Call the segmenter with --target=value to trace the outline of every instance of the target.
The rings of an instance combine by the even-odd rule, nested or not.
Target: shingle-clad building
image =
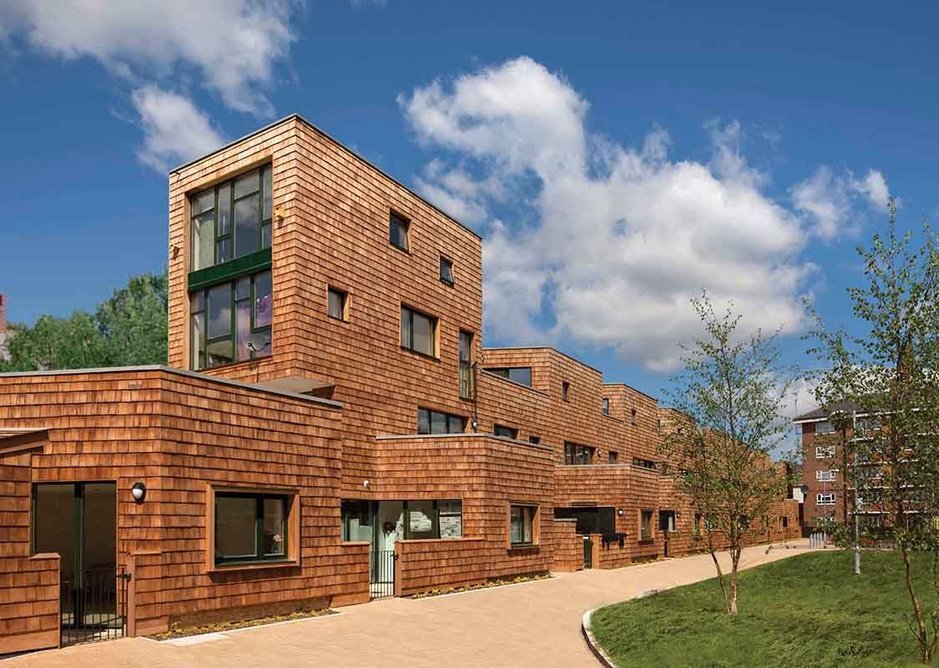
[[[652,398],[626,385],[604,382],[601,372],[549,347],[489,348],[482,346],[482,258],[480,237],[301,118],[293,115],[171,172],[169,187],[169,366],[1,375],[0,392],[0,591],[0,653],[47,647],[83,634],[155,633],[169,626],[347,604],[497,579],[588,567],[610,568],[693,550],[701,516],[675,493],[659,462],[660,427],[672,417]],[[781,501],[774,517],[762,518],[761,537],[773,541],[798,535],[796,503]]]

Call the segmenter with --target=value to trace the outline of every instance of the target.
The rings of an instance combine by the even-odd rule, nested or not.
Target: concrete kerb
[[[600,664],[606,668],[615,668],[615,664],[599,645],[594,636],[591,629],[591,621],[593,613],[600,608],[594,608],[585,612],[582,617],[581,628],[582,634],[588,647]]]

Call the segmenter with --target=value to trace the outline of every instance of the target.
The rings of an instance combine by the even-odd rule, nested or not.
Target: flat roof
[[[259,129],[255,130],[216,149],[170,170],[168,174],[175,174],[212,156],[233,147],[242,142],[268,130],[293,120],[299,121],[330,142],[348,154],[374,170],[459,226],[481,241],[482,237],[475,231],[455,218],[450,214],[415,191],[361,155],[357,153],[323,130],[297,113],[293,113]]]
[[[260,386],[192,371],[178,369],[164,365],[140,365],[142,366],[108,367],[102,367],[83,369],[69,369],[38,371],[0,373],[0,380],[7,378],[75,375],[88,374],[127,373],[136,372],[162,372],[211,382],[217,384],[309,402],[336,409],[343,409],[342,402],[274,388]]]

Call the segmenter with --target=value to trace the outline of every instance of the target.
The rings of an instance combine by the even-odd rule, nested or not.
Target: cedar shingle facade
[[[623,384],[605,384],[600,372],[551,348],[482,348],[482,240],[473,233],[302,119],[294,115],[169,174],[169,367],[0,375],[0,591],[12,592],[0,601],[0,653],[57,644],[60,620],[57,593],[64,568],[56,555],[37,554],[29,497],[47,493],[52,482],[114,485],[114,569],[132,574],[126,593],[115,594],[130,634],[158,632],[170,625],[367,601],[388,576],[377,555],[394,552],[393,593],[400,595],[520,575],[593,567],[611,568],[694,549],[694,512],[655,468],[663,413],[656,400]],[[231,262],[193,272],[193,195],[262,166],[270,166],[270,247]],[[232,337],[241,336],[241,313],[207,309],[201,322],[199,293],[230,284],[233,297],[258,308],[260,287],[240,295],[241,278],[272,272],[269,339],[250,348],[253,359],[199,370],[193,364],[200,322],[234,323]],[[220,563],[233,525],[256,521],[255,553],[272,539],[287,548],[275,558]],[[434,319],[432,355],[423,355],[402,346],[402,306]],[[418,434],[420,410],[436,412],[426,425],[463,424],[460,434]],[[389,243],[390,215],[408,220],[406,252]],[[796,521],[763,527],[767,541],[798,535]],[[227,504],[255,503],[256,517],[221,514],[220,498]],[[327,295],[331,288],[346,294],[341,318],[329,317]],[[500,376],[506,368],[530,369],[530,386]],[[440,280],[441,257],[453,263],[453,284]],[[139,503],[130,494],[134,483],[144,483],[147,493]],[[460,334],[473,338],[461,366]],[[643,513],[651,514],[649,536],[639,536]],[[515,431],[515,438],[493,436],[497,424]],[[572,466],[564,444],[587,458]],[[673,513],[674,531],[658,528]],[[213,231],[223,244],[221,217]],[[789,502],[779,514],[795,514]]]

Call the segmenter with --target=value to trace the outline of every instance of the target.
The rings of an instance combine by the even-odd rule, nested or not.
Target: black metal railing
[[[460,398],[471,400],[476,400],[476,392],[475,371],[474,367],[471,363],[461,360],[459,368],[459,390]]]
[[[593,542],[590,536],[584,536],[583,542],[584,562],[584,568],[587,569],[592,568],[593,562]]]
[[[394,596],[396,554],[394,550],[381,550],[373,553],[371,565],[370,584],[370,598],[374,599]]]
[[[129,578],[123,569],[103,568],[85,569],[80,573],[80,577],[70,576],[63,578],[61,582],[61,629],[63,646],[95,640],[113,639],[123,637],[125,631],[126,617],[127,582]]]

